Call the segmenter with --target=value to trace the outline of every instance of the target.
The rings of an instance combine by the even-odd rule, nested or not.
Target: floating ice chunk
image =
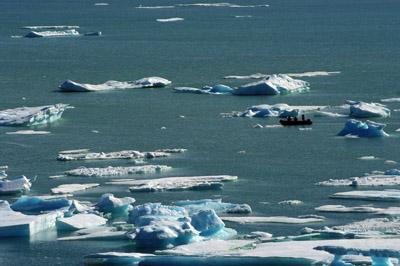
[[[299,112],[299,110],[293,108],[286,104],[277,104],[273,105],[263,104],[262,105],[258,105],[247,108],[245,112],[239,113],[239,116],[244,117],[271,117],[269,116],[278,117],[283,117],[294,116],[292,117],[298,116]]]
[[[390,109],[386,108],[381,105],[374,103],[367,103],[360,101],[357,102],[349,100],[345,102],[350,105],[350,116],[359,118],[376,117],[386,117],[390,116]]]
[[[187,149],[175,148],[171,149],[162,149],[156,150],[156,152],[167,153],[182,153],[187,151]]]
[[[325,71],[313,71],[315,72],[296,73],[286,73],[285,75],[293,77],[308,77],[321,76],[325,76],[337,74],[338,74],[342,73],[338,71],[329,72]],[[269,76],[268,74],[264,74],[256,73],[258,74],[254,74],[246,76],[226,76],[223,78],[228,79],[258,79],[265,78]],[[238,17],[242,17],[240,16],[235,16]]]
[[[126,231],[118,231],[113,227],[95,227],[97,228],[83,229],[76,232],[77,235],[59,238],[56,240],[63,241],[84,240],[117,240],[126,239],[125,235]]]
[[[230,94],[232,93],[232,89],[228,86],[224,85],[215,85],[214,87],[206,86],[200,89],[188,87],[177,87],[173,89],[177,92],[191,93],[204,94]]]
[[[76,152],[67,152],[59,153],[57,157],[58,160],[66,161],[77,160],[93,160],[116,159],[134,159],[145,158],[149,159],[161,157],[168,157],[172,153],[177,153],[184,152],[186,149],[166,149],[163,151],[159,150],[154,152],[141,152],[134,150],[126,150],[106,153],[102,152],[98,153],[86,153],[87,150],[83,150],[83,153],[79,153],[77,149]]]
[[[104,218],[94,214],[78,214],[71,217],[63,218],[58,220],[57,223],[57,229],[60,230],[66,230],[71,231],[78,230],[86,228],[90,228],[102,226],[106,224],[108,220]]]
[[[390,98],[386,99],[382,99],[381,101],[383,102],[387,102],[391,103],[394,102],[395,103],[400,102],[400,98]]]
[[[35,30],[52,29],[77,29],[81,27],[77,26],[71,26],[63,25],[61,26],[24,26],[20,28],[23,29],[31,29]]]
[[[371,160],[378,159],[374,156],[361,156],[363,157],[359,157],[358,159],[363,160]]]
[[[68,105],[66,104],[56,104],[54,105],[43,106],[37,107],[22,107],[13,109],[9,109],[0,111],[0,126],[28,126],[40,124],[44,124],[52,122],[60,118]]]
[[[51,37],[70,36],[78,36],[79,34],[79,32],[74,29],[67,29],[69,30],[53,31],[43,31],[39,32],[35,31],[32,31],[25,35],[24,37],[32,38],[37,37]]]
[[[214,234],[223,229],[225,225],[222,221],[217,215],[213,209],[208,209],[210,210],[202,210],[192,215],[191,218],[192,219],[191,224],[195,229],[201,232],[200,235],[203,236],[208,236]]]
[[[84,34],[84,36],[101,36],[102,34],[102,32],[98,31],[96,32],[89,32]]]
[[[378,191],[374,190],[362,191],[356,190],[358,191],[352,191],[342,192],[336,193],[330,196],[331,198],[352,199],[370,200],[381,201],[400,201],[400,190],[388,190]]]
[[[132,211],[129,219],[129,223],[135,224],[140,226],[143,225],[147,225],[153,220],[148,218],[152,218],[156,217],[170,219],[170,218],[175,219],[186,217],[188,216],[188,212],[184,208],[177,206],[170,206],[162,205],[158,203],[148,203],[143,205],[135,206]]]
[[[163,78],[157,77],[149,77],[138,80],[125,82],[113,81],[113,80],[105,82],[106,83],[96,85],[79,83],[69,80],[66,81],[58,88],[64,91],[84,92],[97,91],[111,90],[116,89],[124,89],[141,88],[162,87],[171,84],[171,81]]]
[[[158,19],[155,21],[162,22],[171,22],[182,21],[185,19],[177,17],[175,18],[162,19]]]
[[[326,181],[316,183],[316,185],[335,186],[393,186],[400,185],[400,175],[390,175],[384,174],[386,175],[369,175],[362,177],[353,177],[346,179],[330,179]]]
[[[72,193],[78,191],[80,191],[95,187],[99,186],[99,184],[95,183],[90,183],[88,184],[63,184],[58,186],[58,187],[51,189],[52,193],[57,194],[63,194]]]
[[[6,178],[8,176],[5,172],[5,170],[0,170],[0,180]],[[1,166],[0,169],[2,169]]]
[[[275,74],[271,75],[260,81],[240,86],[239,88],[233,91],[233,94],[238,95],[270,95],[285,94],[289,93],[305,91],[309,90],[309,83],[301,80],[295,80],[288,76],[281,74]]]
[[[15,211],[24,212],[40,212],[54,210],[68,207],[71,205],[71,201],[68,200],[64,198],[58,199],[51,199],[47,200],[35,197],[31,197],[23,196],[11,205],[11,209]]]
[[[22,175],[16,178],[9,180],[4,180],[0,181],[0,194],[12,194],[25,193],[29,191],[30,191],[30,187],[32,186],[31,181],[31,180]]]
[[[112,176],[121,175],[138,174],[142,174],[160,172],[171,169],[171,166],[161,165],[142,165],[144,166],[121,167],[114,167],[110,166],[105,168],[89,168],[83,167],[65,172],[66,175],[75,176],[84,176],[88,177],[99,176]]]
[[[302,201],[298,200],[284,200],[286,201],[282,201],[277,204],[281,204],[294,205],[298,205],[303,203]]]
[[[10,135],[12,134],[17,135],[15,134],[22,135],[38,135],[49,134],[52,132],[46,131],[42,131],[26,130],[18,130],[20,131],[12,132],[6,132],[6,134],[10,134]]]
[[[369,206],[346,207],[342,205],[325,205],[317,207],[314,209],[321,212],[330,212],[349,213],[376,213],[384,210],[381,208],[376,208]]]
[[[110,4],[108,3],[96,3],[93,5],[98,6],[107,6]]]
[[[46,229],[52,227],[54,227],[57,219],[63,215],[59,212],[53,212],[41,215],[25,215],[19,212],[16,212],[11,209],[7,201],[0,200],[0,237],[8,237],[25,236],[29,236]]]
[[[364,123],[360,121],[352,119],[350,119],[345,123],[345,127],[343,128],[341,132],[338,133],[339,136],[354,135],[360,137],[384,137],[389,135],[383,131],[383,128],[387,125],[377,123],[370,121],[366,121],[368,122]]]
[[[385,234],[389,234],[394,235],[392,234],[400,235],[400,229],[399,231],[400,223],[400,217],[390,217],[388,218],[376,218],[368,219],[361,221],[354,222],[346,225],[340,226],[334,226],[333,229],[347,231],[345,232],[350,232],[355,234],[359,234],[361,233],[365,235],[370,235],[375,236]]]
[[[306,223],[323,222],[324,220],[325,219],[317,218],[296,218],[280,216],[272,217],[257,217],[246,216],[242,217],[221,217],[222,220],[226,221],[235,222],[243,224],[246,223],[278,223],[297,224]]]
[[[217,199],[213,200],[209,199],[203,199],[205,200],[189,201],[182,201],[176,202],[176,205],[184,207],[189,213],[192,213],[197,212],[201,210],[207,210],[211,209],[218,213],[224,212],[227,213],[249,213],[251,212],[251,208],[249,205],[245,204],[222,203],[222,199]]]
[[[102,195],[100,202],[94,205],[95,208],[104,213],[111,213],[114,215],[128,214],[128,211],[131,211],[133,207],[130,205],[135,202],[135,199],[130,197],[126,197],[119,199],[120,198],[115,198],[113,194],[111,194],[107,193]]]
[[[81,213],[86,213],[92,210],[93,208],[94,207],[85,206],[87,205],[82,205],[79,201],[75,200],[72,200],[72,202],[67,212],[64,213],[64,216],[67,217],[71,217],[76,214]]]
[[[82,153],[87,152],[90,150],[88,149],[78,149],[74,150],[68,150],[60,151],[59,154],[65,154],[78,153]]]
[[[386,164],[397,164],[397,162],[392,160],[387,160],[383,163]]]
[[[119,185],[132,185],[129,190],[132,192],[136,192],[140,191],[145,192],[150,192],[172,190],[197,189],[218,189],[222,188],[223,184],[221,182],[237,180],[237,176],[220,175],[222,176],[200,176],[178,177],[171,177],[155,179],[139,180],[134,180],[130,179],[124,180],[112,180],[111,182],[107,182],[106,184]]]

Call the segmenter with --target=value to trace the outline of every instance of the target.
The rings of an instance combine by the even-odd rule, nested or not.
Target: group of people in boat
[[[295,116],[292,120],[292,117],[288,116],[286,121],[284,120],[280,120],[281,124],[286,125],[303,125],[312,124],[311,120],[309,119],[306,120],[305,117],[304,113],[301,117],[301,120],[297,120],[299,119]]]
[[[302,118],[301,122],[302,121],[311,121],[309,120],[311,119],[305,120],[305,116],[303,113]],[[288,115],[287,121],[290,122],[292,121],[292,118],[289,116]],[[293,121],[297,122],[298,120],[297,116],[295,117],[294,117]]]

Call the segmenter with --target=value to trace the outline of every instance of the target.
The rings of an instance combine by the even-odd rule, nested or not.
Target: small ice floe
[[[316,207],[315,210],[322,212],[329,212],[348,213],[377,213],[384,210],[381,208],[376,208],[369,205],[358,206],[352,207],[348,207],[341,205],[324,205],[322,206]]]
[[[382,99],[381,101],[383,102],[392,103],[396,103],[400,102],[400,98],[390,98],[386,99]]]
[[[33,197],[23,196],[11,205],[11,209],[15,211],[24,212],[43,212],[60,209],[69,207],[71,205],[71,201],[64,198],[56,199],[44,199],[36,197]]]
[[[56,220],[62,216],[62,212],[51,212],[46,214],[38,215],[25,215],[19,212],[13,211],[7,201],[0,200],[0,237],[12,237],[29,236],[41,231],[55,226]]]
[[[331,72],[325,71],[314,71],[314,72],[294,73],[287,73],[283,75],[285,75],[293,77],[308,77],[321,76],[325,76],[339,74],[342,72],[336,71]],[[226,76],[223,78],[228,79],[258,79],[265,78],[269,76],[269,74],[264,74],[256,73],[258,74],[253,74],[246,76]],[[240,16],[235,16],[238,17]]]
[[[163,191],[174,190],[197,189],[219,189],[223,187],[222,182],[236,180],[238,176],[219,175],[221,176],[200,176],[178,177],[169,177],[156,179],[138,180],[127,179],[117,180],[113,180],[110,182],[106,182],[106,184],[117,185],[131,185],[130,190],[132,192],[148,192]]]
[[[76,235],[65,237],[57,238],[58,241],[65,241],[86,240],[121,240],[126,239],[125,235],[126,231],[119,231],[114,227],[94,227],[96,228],[83,229],[76,231]]]
[[[281,128],[284,126],[282,125],[265,125],[264,128]]]
[[[390,109],[387,108],[379,104],[375,103],[367,103],[360,101],[353,101],[347,100],[346,103],[350,105],[350,116],[353,117],[359,118],[378,117],[386,117],[390,116]]]
[[[240,8],[246,8],[263,7],[268,7],[270,6],[265,4],[257,5],[239,5],[228,3],[195,3],[191,4],[176,4],[176,6],[183,7],[221,7]]]
[[[235,222],[243,224],[248,223],[275,223],[294,224],[311,223],[320,222],[324,222],[324,219],[320,218],[297,218],[280,216],[270,217],[255,217],[248,216],[244,217],[222,217],[221,219],[225,221]]]
[[[367,175],[363,177],[353,177],[346,179],[329,179],[329,180],[316,183],[316,185],[333,186],[395,186],[400,185],[400,173],[395,173],[390,175],[388,174],[381,174]]]
[[[171,8],[175,8],[175,6],[144,6],[140,5],[140,6],[134,8],[143,9],[160,9]]]
[[[207,210],[211,209],[215,211],[217,213],[251,213],[251,208],[249,205],[245,204],[240,204],[224,203],[223,204],[222,199],[217,199],[213,200],[209,199],[203,199],[205,200],[189,201],[180,201],[175,203],[175,204],[184,208],[191,214],[197,212],[201,210]]]
[[[98,6],[107,6],[110,4],[108,3],[96,3],[93,5]]]
[[[176,18],[161,19],[156,19],[156,21],[161,22],[172,22],[181,21],[185,20],[183,18],[175,17]]]
[[[383,163],[386,164],[397,164],[397,162],[392,160],[387,160]],[[400,176],[400,171],[399,174]]]
[[[367,155],[369,156],[363,156],[356,159],[365,160],[372,160],[379,159],[374,156]]]
[[[20,28],[22,29],[26,29],[39,30],[50,29],[48,30],[57,29],[77,29],[81,27],[77,26],[72,26],[62,25],[60,26],[24,26]]]
[[[182,153],[187,151],[187,149],[175,148],[171,149],[160,149],[156,150],[156,153],[160,152],[163,153]]]
[[[331,198],[352,199],[368,200],[377,201],[400,201],[400,190],[391,190],[387,189],[389,190],[385,190],[377,191],[378,190],[358,191],[360,190],[355,191],[339,192],[334,194],[329,197]]]
[[[196,88],[188,87],[176,87],[173,89],[177,92],[187,93],[206,94],[217,94],[215,95],[231,94],[232,92],[232,88],[229,88],[231,87],[224,85],[220,84],[212,87],[208,86],[206,86],[200,89]]]
[[[24,37],[30,38],[41,37],[54,37],[73,36],[79,36],[79,32],[77,30],[73,29],[67,29],[69,30],[53,31],[42,31],[38,32],[36,31],[32,31],[25,35]]]
[[[57,223],[57,229],[59,230],[72,231],[79,230],[87,228],[92,228],[96,227],[103,226],[107,223],[107,219],[104,218],[95,214],[90,214],[92,213],[87,214],[83,213],[84,214],[77,214],[71,217],[63,218],[58,220]]]
[[[95,183],[91,183],[87,184],[63,184],[58,186],[58,187],[51,189],[52,193],[55,194],[66,194],[84,190],[99,186],[101,184]]]
[[[333,229],[349,232],[360,235],[369,236],[367,235],[374,236],[387,234],[385,235],[400,235],[400,217],[388,217],[386,218],[373,218],[355,222],[346,225],[340,226],[334,226]]]
[[[279,204],[292,205],[296,205],[303,204],[303,202],[299,200],[285,200],[278,203]]]
[[[52,133],[48,131],[43,131],[27,130],[18,130],[20,131],[10,132],[6,132],[6,134],[13,135],[38,135],[48,134]]]
[[[30,191],[30,187],[32,186],[32,181],[34,181],[35,180],[28,179],[24,176],[23,175],[16,178],[8,180],[0,180],[0,195],[3,194],[11,195],[14,194],[25,193]]]
[[[152,152],[141,152],[133,150],[125,150],[123,151],[112,152],[106,153],[102,152],[98,153],[86,153],[88,152],[80,153],[62,153],[58,154],[57,159],[62,161],[83,160],[95,160],[116,159],[133,159],[146,158],[148,159],[160,157],[166,157],[170,156],[170,153],[177,153],[175,152],[164,152],[160,151]]]
[[[237,15],[233,17],[237,18],[250,18],[253,16],[249,15]]]
[[[284,104],[273,104],[275,105],[261,104],[263,105],[258,105],[247,108],[244,112],[238,113],[238,116],[243,117],[286,117],[290,116],[294,117],[299,115],[299,110],[289,106],[290,105]]]
[[[309,83],[305,81],[292,79],[291,77],[281,74],[273,74],[260,81],[243,85],[238,88],[233,90],[233,95],[270,95],[285,94],[297,92],[308,91],[309,89]]]
[[[172,167],[165,165],[142,165],[144,166],[121,167],[114,167],[110,166],[105,168],[91,168],[81,167],[77,169],[66,171],[65,174],[71,176],[84,176],[88,177],[113,176],[123,175],[138,174],[143,174],[161,172],[171,169]]]
[[[6,178],[8,176],[5,171],[6,171],[5,169],[9,168],[6,166],[0,166],[0,180]]]
[[[135,199],[130,197],[118,198],[114,197],[114,195],[109,193],[102,195],[100,202],[94,205],[95,209],[101,212],[106,213],[110,213],[114,216],[123,215],[127,215],[129,211],[130,211],[134,208],[130,205],[135,202]]]
[[[69,80],[66,81],[58,88],[63,91],[84,92],[99,91],[119,89],[147,88],[158,87],[162,87],[171,84],[171,81],[163,78],[157,77],[150,77],[144,78],[139,80],[133,81],[122,82],[110,80],[102,84],[95,85],[91,84],[87,84],[79,83]]]
[[[92,32],[84,33],[83,36],[101,36],[102,34],[102,32],[98,31],[96,32]]]
[[[351,135],[361,137],[385,137],[389,135],[387,133],[383,131],[383,128],[387,125],[376,123],[377,122],[368,121],[365,123],[362,122],[354,119],[350,119],[345,123],[345,127],[343,128],[341,132],[338,133],[339,136],[344,136]]]
[[[59,154],[69,154],[80,153],[84,153],[89,151],[89,149],[77,149],[75,150],[68,150],[60,151]]]
[[[22,107],[13,109],[9,109],[0,111],[0,126],[29,126],[33,125],[44,124],[53,122],[61,117],[68,105],[66,104],[56,104],[54,105],[43,106],[35,107]]]

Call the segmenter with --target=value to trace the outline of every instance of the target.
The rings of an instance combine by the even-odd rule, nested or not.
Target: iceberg
[[[400,185],[400,173],[395,173],[397,174],[390,174],[392,175],[387,174],[379,175],[369,175],[362,177],[353,177],[346,179],[329,179],[329,180],[316,183],[316,185],[333,186],[395,186]]]
[[[79,83],[69,80],[66,81],[58,88],[63,91],[82,92],[100,91],[118,89],[124,89],[143,88],[162,87],[171,84],[171,81],[163,78],[157,77],[150,77],[144,78],[139,80],[133,81],[122,82],[110,80],[102,84],[95,85],[91,84],[87,84]]]
[[[12,194],[25,193],[29,191],[30,191],[30,187],[32,186],[31,181],[34,181],[29,179],[28,179],[24,176],[23,175],[16,178],[9,180],[0,180],[0,194]]]
[[[351,101],[349,100],[345,102],[350,105],[350,116],[359,118],[376,117],[386,117],[390,116],[390,110],[381,105],[374,103],[367,103],[360,101]]]
[[[107,219],[106,219],[95,214],[87,214],[83,213],[81,214],[77,214],[71,217],[63,218],[59,219],[57,222],[57,230],[73,231],[88,228],[103,226],[107,223]]]
[[[110,166],[105,168],[89,168],[83,167],[65,172],[66,175],[73,176],[83,176],[90,177],[97,176],[95,177],[106,176],[128,175],[130,174],[141,174],[161,172],[172,168],[170,166],[162,165],[143,165],[145,166],[122,167],[114,167]]]
[[[22,107],[13,109],[9,109],[0,111],[0,126],[29,126],[49,123],[53,122],[61,117],[68,105],[66,104],[57,104],[53,105],[34,107]]]
[[[324,222],[324,219],[320,218],[296,218],[280,216],[270,217],[258,217],[245,216],[241,217],[221,217],[222,220],[226,221],[235,222],[243,224],[248,223],[277,223],[294,224],[311,223],[320,222]]]
[[[62,217],[62,212],[51,212],[46,214],[38,215],[25,215],[19,212],[16,212],[11,209],[9,203],[6,201],[0,200],[0,237],[12,237],[29,236],[48,228],[54,227],[58,218]]]
[[[348,213],[377,213],[384,210],[381,208],[377,208],[369,206],[364,206],[348,207],[341,205],[325,205],[317,207],[314,209],[321,212],[329,212]]]
[[[106,184],[117,185],[130,185],[133,186],[129,188],[131,192],[148,192],[163,191],[174,190],[197,189],[218,189],[222,188],[223,184],[221,182],[237,180],[237,176],[220,175],[222,176],[200,176],[178,177],[169,177],[156,179],[138,180],[127,179],[115,180],[106,183]]]
[[[78,36],[79,34],[79,32],[74,29],[67,29],[69,30],[53,31],[43,31],[39,32],[35,31],[32,31],[25,35],[24,37],[30,38],[41,37],[51,37],[70,36]]]
[[[238,88],[233,90],[233,95],[271,95],[286,94],[296,92],[300,92],[309,90],[309,83],[301,80],[296,80],[286,75],[280,74],[273,74],[260,81],[243,85]]]
[[[33,197],[23,196],[11,205],[11,209],[15,211],[24,212],[41,212],[55,210],[68,207],[71,205],[71,201],[64,198],[58,199],[51,199],[47,200],[36,197]]]
[[[121,240],[126,239],[125,235],[126,231],[118,231],[113,227],[94,227],[96,228],[83,229],[76,231],[76,235],[65,237],[57,238],[58,241],[63,241],[84,240]]]
[[[103,194],[99,203],[95,204],[94,207],[99,211],[105,213],[110,213],[114,215],[122,215],[126,214],[127,215],[129,211],[130,211],[134,208],[130,205],[135,202],[135,199],[130,197],[125,197],[120,199],[113,196],[115,195],[108,193],[107,194]]]
[[[221,85],[216,85],[212,87],[208,86],[206,86],[200,89],[196,88],[186,87],[177,87],[173,89],[177,92],[189,93],[206,94],[230,94],[232,93],[232,89],[228,86],[224,85],[219,84]]]
[[[57,159],[62,161],[85,160],[95,160],[118,159],[136,159],[145,158],[149,159],[163,157],[168,157],[172,153],[180,153],[186,151],[185,149],[168,149],[160,150],[153,152],[141,152],[134,150],[126,150],[106,153],[102,152],[98,153],[89,153],[84,148],[79,150],[74,150],[66,152],[60,152],[57,157]]]
[[[369,200],[376,201],[400,201],[400,190],[387,190],[379,191],[375,190],[361,191],[358,190],[356,191],[339,192],[330,196],[330,198],[351,199]]]
[[[88,184],[63,184],[58,186],[58,187],[51,189],[52,193],[55,194],[66,194],[84,190],[95,187],[99,186],[101,184],[94,183],[90,183]]]
[[[238,114],[241,117],[283,117],[285,118],[289,116],[294,117],[295,117],[299,115],[299,110],[293,108],[286,104],[273,104],[275,105],[261,104],[263,105],[258,105],[247,108],[247,110],[243,112]]]
[[[385,124],[381,124],[370,121],[368,121],[365,123],[362,122],[354,119],[350,119],[345,123],[345,127],[343,128],[341,132],[338,133],[339,136],[347,136],[349,135],[361,137],[385,137],[389,135],[387,133],[383,131],[383,129],[386,125]]]
[[[223,229],[225,225],[222,220],[218,217],[214,210],[210,209],[208,210],[201,210],[197,212],[191,216],[191,224],[197,231],[201,232],[200,235],[203,236],[208,236],[214,234]]]
[[[222,199],[217,199],[213,200],[209,199],[203,199],[205,200],[189,201],[181,201],[174,203],[177,205],[185,208],[190,214],[203,210],[213,210],[217,213],[251,213],[251,208],[249,205],[245,204],[240,204],[224,203],[223,204]]]

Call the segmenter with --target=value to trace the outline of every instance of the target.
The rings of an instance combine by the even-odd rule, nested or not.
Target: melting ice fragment
[[[344,136],[351,135],[361,137],[385,137],[389,135],[387,133],[383,131],[383,128],[387,125],[376,123],[377,122],[368,121],[365,123],[362,122],[354,119],[350,119],[345,123],[345,127],[343,128],[341,132],[338,133],[339,136]]]
[[[269,95],[286,94],[296,92],[300,92],[309,90],[309,83],[301,80],[296,80],[286,75],[280,74],[273,74],[260,81],[240,86],[238,89],[233,90],[233,95]]]
[[[99,203],[95,204],[94,207],[101,212],[106,213],[110,213],[114,215],[121,215],[128,214],[128,212],[132,210],[133,207],[130,205],[135,202],[135,199],[130,197],[119,198],[115,198],[113,194],[107,193],[108,194],[103,194]]]
[[[339,192],[330,196],[331,198],[352,199],[370,200],[381,201],[400,201],[400,190],[386,190],[380,191],[374,190],[360,191],[358,190],[356,191]]]
[[[240,204],[224,203],[223,204],[221,199],[217,199],[213,200],[209,199],[203,199],[205,200],[189,201],[182,201],[176,202],[176,205],[184,207],[189,213],[193,213],[197,212],[201,210],[209,210],[211,209],[218,213],[224,212],[227,213],[249,213],[251,212],[251,208],[249,205],[245,204]]]
[[[63,218],[58,220],[57,223],[57,229],[60,230],[66,230],[71,231],[83,229],[87,228],[91,228],[105,225],[107,223],[107,219],[106,219],[95,214],[88,214],[82,213],[84,214],[78,214],[71,217]]]
[[[12,194],[25,193],[29,191],[30,191],[30,187],[32,186],[31,181],[32,180],[28,179],[24,176],[19,176],[19,177],[9,180],[0,180],[0,194]]]
[[[15,211],[24,212],[38,212],[49,211],[68,207],[71,205],[71,201],[64,198],[58,199],[48,199],[48,200],[35,197],[22,196],[22,197],[15,202],[11,205],[11,209]]]
[[[349,100],[345,102],[350,105],[350,116],[359,118],[376,117],[386,117],[390,116],[390,110],[379,104],[373,103],[366,103],[361,101],[357,101],[357,102]]]
[[[67,29],[69,30],[53,31],[43,31],[39,32],[35,31],[32,31],[25,35],[24,37],[32,38],[39,37],[51,37],[70,36],[78,36],[79,34],[79,32],[74,29]]]
[[[78,191],[84,190],[95,187],[99,186],[100,184],[95,183],[91,183],[89,184],[63,184],[58,186],[58,187],[51,189],[52,193],[57,194],[63,194],[72,193]]]
[[[13,109],[9,109],[0,111],[0,126],[28,126],[42,124],[50,123],[60,118],[68,105],[66,104],[57,104],[53,105],[34,107],[22,107]]]
[[[175,18],[162,19],[158,19],[155,21],[162,22],[171,22],[182,21],[185,19],[177,17]]]
[[[162,87],[171,84],[171,81],[163,78],[157,77],[150,77],[144,78],[139,80],[133,81],[122,82],[110,80],[102,84],[95,85],[91,84],[87,84],[79,83],[69,80],[65,81],[59,88],[60,90],[65,91],[81,92],[100,91],[118,89],[146,88],[157,87]]]
[[[114,167],[110,166],[105,168],[89,168],[83,167],[65,172],[66,175],[75,176],[84,176],[88,177],[99,176],[113,176],[133,174],[140,174],[160,172],[171,169],[171,166],[161,165],[146,165],[142,166],[122,167]]]

